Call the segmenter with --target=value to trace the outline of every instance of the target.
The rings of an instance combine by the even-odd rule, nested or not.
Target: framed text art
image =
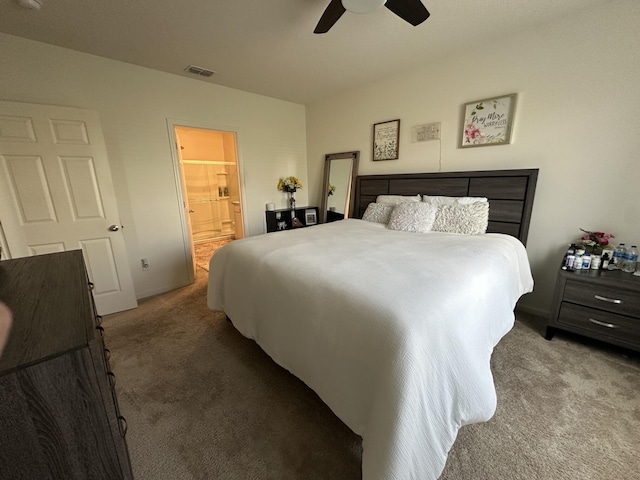
[[[511,140],[511,135],[517,94],[507,95],[479,100],[464,104],[459,146],[462,148],[509,144]]]
[[[399,159],[399,137],[400,119],[383,122],[374,124],[373,129],[373,161]]]

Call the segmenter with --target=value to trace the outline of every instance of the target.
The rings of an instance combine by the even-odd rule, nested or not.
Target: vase
[[[296,193],[294,192],[290,192],[290,197],[289,201],[291,210],[295,210],[295,202],[296,202],[294,194]]]

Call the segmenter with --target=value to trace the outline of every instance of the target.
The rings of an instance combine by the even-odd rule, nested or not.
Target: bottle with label
[[[583,270],[587,270],[590,269],[591,263],[591,255],[589,254],[584,254],[582,257],[582,268]]]
[[[561,268],[564,270],[569,269],[571,269],[573,265],[573,260],[575,260],[575,246],[576,245],[572,244],[567,251],[564,256]],[[571,261],[571,265],[569,265],[569,258],[572,257]]]
[[[625,259],[621,267],[622,271],[627,273],[631,273],[635,272],[636,268],[637,260],[638,256],[637,245],[632,245],[625,255]]]
[[[620,269],[625,257],[626,253],[626,247],[624,243],[620,243],[614,252],[613,257],[609,264],[609,270],[613,270]]]
[[[583,262],[582,258],[586,250],[582,249],[578,249],[575,254],[575,259],[573,265],[573,269],[577,271],[577,270],[581,270]]]
[[[599,270],[601,267],[602,257],[599,255],[592,255],[591,264],[591,269],[594,270]]]
[[[607,270],[610,262],[609,252],[604,252],[601,263],[601,269],[605,270],[606,268]]]
[[[563,269],[570,270],[574,270],[575,254],[568,254],[566,260],[566,264],[564,268],[563,266]]]
[[[618,257],[616,260],[616,267],[618,270],[622,270],[624,266],[626,259],[627,250],[625,246],[625,250],[619,253]],[[623,245],[625,244],[621,244],[619,245]]]

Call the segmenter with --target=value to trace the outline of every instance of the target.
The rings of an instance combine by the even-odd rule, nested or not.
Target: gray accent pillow
[[[477,202],[465,205],[463,204],[441,205],[436,208],[438,209],[433,227],[433,231],[450,233],[455,233],[473,235],[485,234],[488,226],[489,202]]]
[[[388,228],[394,230],[425,233],[431,231],[436,217],[437,207],[427,203],[404,203],[396,205],[391,214],[389,221]]]
[[[388,224],[391,213],[394,209],[395,205],[391,204],[375,203],[370,203],[364,213],[362,219],[366,221],[384,224]]]

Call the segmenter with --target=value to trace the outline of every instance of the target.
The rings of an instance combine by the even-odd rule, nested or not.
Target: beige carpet
[[[118,399],[129,426],[127,439],[136,480],[244,479],[310,479],[360,479],[361,442],[304,384],[272,362],[253,342],[242,337],[222,315],[206,309],[206,275],[200,276],[194,285],[141,302],[138,309],[105,318],[106,342],[112,353],[112,368],[116,374]],[[640,356],[559,332],[550,343],[541,337],[542,327],[533,317],[519,314],[516,326],[495,349],[492,362],[498,396],[497,414],[487,423],[462,427],[441,478],[445,480],[582,479],[640,479]]]

